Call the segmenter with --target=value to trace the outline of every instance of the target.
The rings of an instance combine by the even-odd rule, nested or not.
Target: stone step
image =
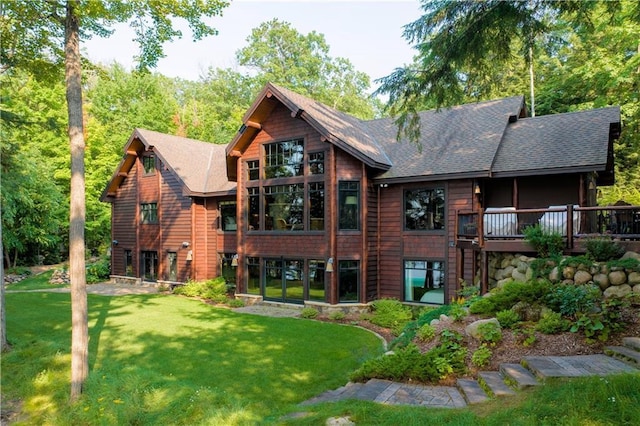
[[[468,404],[474,404],[481,403],[489,399],[489,397],[476,380],[470,379],[457,379],[457,386],[463,396]]]
[[[640,337],[624,337],[622,340],[625,347],[636,350],[636,351],[640,351]]]
[[[497,397],[504,396],[515,395],[514,390],[509,387],[504,381],[502,376],[499,372],[493,371],[487,371],[478,373],[479,381],[485,385],[486,385],[485,389],[488,389],[491,394]]]
[[[608,346],[604,348],[605,354],[621,360],[627,362],[627,363],[636,367],[640,367],[640,352],[625,346]]]
[[[503,376],[506,382],[514,385],[518,389],[523,389],[528,387],[540,385],[541,384],[532,373],[520,364],[502,363],[504,364],[500,364],[500,372]]]

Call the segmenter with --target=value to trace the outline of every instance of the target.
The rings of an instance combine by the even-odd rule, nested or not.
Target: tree
[[[140,69],[145,70],[154,66],[163,55],[162,43],[181,36],[181,31],[173,29],[171,17],[186,18],[195,39],[215,34],[215,30],[201,21],[201,16],[217,16],[228,3],[222,0],[203,2],[192,0],[176,0],[159,2],[76,0],[37,2],[15,0],[11,2],[3,2],[0,9],[2,21],[0,31],[3,41],[0,63],[5,70],[12,67],[28,69],[33,72],[37,70],[50,70],[53,75],[64,61],[68,124],[71,158],[70,211],[70,229],[69,233],[72,323],[71,401],[76,400],[82,392],[82,387],[88,374],[88,333],[84,236],[85,218],[84,135],[80,43],[80,38],[94,35],[105,36],[110,34],[109,26],[116,22],[131,22],[141,49],[137,58]]]
[[[484,77],[500,85],[495,69],[512,61],[516,53],[528,65],[532,63],[535,50],[553,50],[559,41],[553,31],[556,23],[564,19],[583,25],[590,29],[593,11],[603,5],[609,17],[619,12],[623,2],[602,2],[538,0],[523,1],[517,0],[490,0],[481,2],[472,0],[451,1],[445,0],[433,1],[421,0],[425,14],[405,27],[404,36],[418,51],[413,64],[396,69],[392,74],[380,80],[381,85],[377,92],[389,95],[389,109],[392,115],[397,115],[398,138],[405,136],[416,142],[418,135],[418,125],[417,112],[427,106],[437,108],[456,104],[472,96],[478,99],[484,99],[493,84],[479,85],[472,83]],[[632,19],[638,19],[640,8],[636,2],[633,11],[628,16]]]
[[[299,33],[288,23],[274,19],[255,28],[247,39],[248,46],[236,52],[238,63],[257,72],[256,79],[263,85],[268,82],[279,84],[299,93],[317,100],[344,112],[349,113],[363,119],[370,119],[377,115],[378,111],[376,100],[366,93],[370,86],[370,78],[364,73],[355,71],[353,65],[345,58],[334,59],[329,56],[329,48],[323,35],[313,31],[306,36]]]

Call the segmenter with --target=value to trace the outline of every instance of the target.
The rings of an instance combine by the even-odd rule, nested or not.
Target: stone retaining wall
[[[632,292],[640,293],[640,272],[617,267],[610,267],[604,262],[593,262],[590,266],[579,263],[569,264],[560,269],[557,265],[551,264],[547,265],[552,269],[547,278],[553,283],[560,283],[580,285],[587,284],[595,284],[602,290],[605,297],[618,296],[623,296]],[[520,254],[500,253],[493,252],[489,254],[489,288],[499,287],[510,281],[521,281],[525,282],[533,278],[534,274],[531,264],[536,258]],[[640,260],[640,253],[628,252],[621,259],[632,258]]]

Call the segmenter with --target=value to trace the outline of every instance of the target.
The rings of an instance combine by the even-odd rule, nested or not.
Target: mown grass
[[[7,293],[6,297],[7,315],[7,333],[13,349],[2,357],[2,399],[23,401],[24,424],[256,424],[274,421],[301,401],[346,383],[349,372],[365,359],[380,354],[383,345],[375,335],[360,329],[332,324],[288,318],[272,318],[240,314],[185,298],[157,295],[110,297],[90,295],[90,374],[83,397],[76,404],[68,406],[70,371],[70,298],[68,294],[44,293]]]
[[[48,283],[54,271],[47,271],[45,272],[31,276],[26,279],[19,282],[10,284],[6,289],[8,291],[17,291],[32,290],[47,289],[68,287],[68,284],[63,284],[55,285]]]

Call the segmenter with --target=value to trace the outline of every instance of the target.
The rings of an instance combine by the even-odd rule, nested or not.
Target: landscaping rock
[[[628,251],[623,255],[621,259],[623,259],[632,258],[640,261],[640,253],[632,252],[633,251]]]
[[[636,293],[640,294],[640,284],[638,284],[634,286],[632,290],[635,294]]]
[[[593,276],[593,280],[595,284],[599,286],[601,290],[604,290],[610,286],[610,281],[609,283],[608,275],[603,273],[598,273]]]
[[[539,305],[535,304],[530,304],[522,301],[515,304],[511,309],[518,314],[519,318],[523,321],[532,321],[537,322],[541,318],[542,314],[543,307]]]
[[[576,285],[583,285],[589,282],[593,279],[592,275],[588,272],[584,270],[578,270],[573,278]]]
[[[638,284],[640,284],[640,272],[634,272],[636,271],[629,273],[627,280],[627,283],[632,286],[634,286]]]
[[[565,267],[564,267],[562,272],[563,278],[572,280],[575,275],[576,271],[575,267],[567,266]]]
[[[611,285],[614,286],[618,286],[624,284],[627,280],[627,276],[625,272],[623,271],[617,270],[616,270],[609,272],[608,277]]]
[[[632,289],[630,285],[626,284],[622,284],[620,285],[612,286],[606,289],[603,294],[605,298],[618,297],[624,297],[631,293]]]
[[[470,324],[465,327],[465,333],[469,336],[479,340],[480,338],[480,334],[478,331],[478,327],[484,324],[488,323],[492,323],[496,324],[499,329],[500,327],[499,321],[495,318],[486,319],[478,320]]]
[[[557,266],[555,266],[549,274],[549,280],[552,282],[556,282],[560,280],[560,275],[559,270]]]
[[[326,420],[326,426],[348,426],[357,424],[355,423],[354,423],[348,416],[346,417],[332,417]]]
[[[522,282],[526,282],[527,280],[527,278],[525,274],[516,269],[512,273],[512,278],[517,281]]]

